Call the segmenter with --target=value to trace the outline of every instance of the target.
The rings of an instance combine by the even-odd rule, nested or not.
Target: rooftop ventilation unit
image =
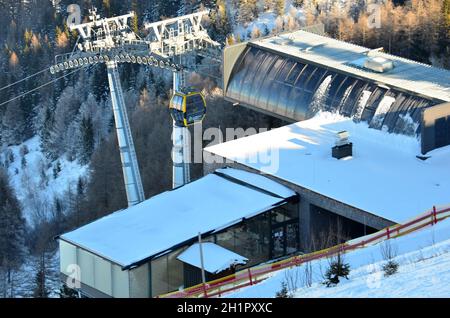
[[[393,69],[394,65],[393,61],[390,60],[380,56],[371,57],[369,56],[364,62],[364,68],[371,70],[378,73],[384,73]]]
[[[340,159],[352,156],[352,148],[353,144],[349,141],[349,133],[346,131],[341,131],[336,134],[336,140],[335,145],[332,149],[332,157],[338,159]]]

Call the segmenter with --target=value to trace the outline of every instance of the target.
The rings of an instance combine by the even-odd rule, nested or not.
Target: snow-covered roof
[[[332,113],[320,113],[312,119],[251,136],[208,147],[205,151],[239,163],[342,202],[394,222],[402,222],[437,205],[450,204],[450,146],[435,150],[428,154],[432,157],[425,161],[419,159],[415,156],[420,154],[420,144],[417,139],[401,135],[389,134],[385,132],[369,128],[366,123],[356,123],[349,119]],[[336,132],[348,131],[353,145],[353,156],[347,160],[336,160],[331,155],[331,149],[336,140]]]
[[[242,265],[248,262],[247,258],[213,243],[207,242],[202,243],[203,263],[205,271],[215,274],[227,269],[234,265]],[[183,262],[201,269],[201,261],[199,244],[195,243],[179,255],[177,259]]]
[[[450,72],[446,70],[433,67],[410,60],[366,48],[324,36],[304,31],[296,31],[291,33],[280,35],[280,36],[251,41],[253,45],[290,55],[317,64],[343,71],[360,77],[365,78],[381,83],[443,101],[450,101]],[[394,62],[394,68],[384,73],[378,73],[362,69],[360,66],[368,56],[373,57],[381,57]]]
[[[66,234],[62,235],[61,239],[87,250],[125,267],[161,253],[176,245],[196,237],[198,232],[205,233],[230,224],[234,224],[245,218],[264,212],[276,205],[280,204],[289,197],[296,196],[294,192],[266,178],[247,172],[239,172],[232,169],[220,169],[218,174],[211,174],[177,189],[165,192],[127,209],[114,213]],[[234,178],[226,178],[224,174],[231,174]]]

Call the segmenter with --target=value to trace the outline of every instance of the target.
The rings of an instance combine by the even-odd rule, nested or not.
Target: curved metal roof
[[[322,36],[302,31],[293,33],[305,35],[315,40],[313,48],[309,47],[308,38],[295,38],[296,42],[291,38],[287,41],[280,41],[281,37],[270,38],[253,43],[247,43],[244,49],[239,50],[230,67],[230,75],[225,81],[225,97],[230,100],[288,120],[299,121],[313,117],[319,110],[337,112],[358,121],[362,120],[368,122],[370,127],[410,135],[420,134],[422,109],[442,103],[445,99],[437,99],[438,94],[423,94],[417,90],[413,92],[410,86],[402,88],[393,85],[395,77],[399,85],[405,82],[400,78],[412,75],[392,70],[382,75],[369,70],[361,70],[362,60],[366,54],[354,52],[354,47],[359,47]],[[333,56],[326,56],[328,44],[335,42],[348,45],[348,54],[344,55],[346,47],[342,45],[341,53],[336,59],[335,66],[331,63]],[[393,64],[406,71],[407,60],[398,58]],[[409,61],[414,66],[428,70],[433,68]],[[446,71],[435,69],[437,73],[441,72],[450,73]],[[440,80],[450,82],[450,77]],[[445,98],[445,88],[440,96]],[[225,64],[227,64],[227,52],[225,52]],[[303,50],[309,53],[295,53]],[[420,81],[426,81],[422,75]],[[437,79],[431,79],[429,84]],[[341,70],[337,65],[343,66]],[[236,50],[231,52],[236,55]],[[318,43],[319,38],[322,42]]]

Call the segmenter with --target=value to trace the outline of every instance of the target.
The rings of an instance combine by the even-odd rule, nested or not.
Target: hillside
[[[450,290],[450,219],[446,219],[432,227],[398,238],[390,240],[388,244],[382,243],[344,254],[344,261],[350,265],[350,273],[347,280],[343,278],[335,287],[327,287],[323,284],[325,280],[324,276],[330,260],[324,259],[311,262],[310,267],[312,273],[310,281],[305,273],[307,265],[280,271],[266,280],[256,285],[246,288],[227,296],[233,298],[266,298],[275,297],[280,290],[283,282],[287,283],[290,296],[295,298],[326,297],[338,298],[343,297],[435,297],[449,297]],[[392,260],[399,264],[398,272],[386,278],[382,266],[387,262],[383,256],[383,249],[390,245],[395,256]],[[312,284],[308,287],[308,280]]]

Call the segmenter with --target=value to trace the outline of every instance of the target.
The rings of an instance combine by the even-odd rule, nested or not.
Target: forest
[[[93,67],[65,77],[27,95],[22,94],[52,80],[53,76],[47,71],[55,56],[72,50],[79,36],[65,25],[67,5],[79,3],[85,20],[88,9],[95,5],[100,15],[109,16],[124,14],[131,10],[139,13],[132,25],[136,33],[145,37],[144,23],[188,13],[204,8],[211,9],[209,18],[205,22],[211,37],[224,46],[323,22],[327,34],[335,38],[371,48],[383,47],[386,52],[438,67],[450,69],[450,0],[362,0],[348,1],[326,0],[47,0],[0,0],[0,74],[0,297],[71,297],[63,290],[58,290],[58,265],[55,236],[126,207],[126,199],[112,114],[106,70],[102,67]],[[171,73],[132,64],[120,65],[121,77],[146,196],[148,198],[171,188],[171,123],[168,107],[171,90]],[[188,82],[204,90],[208,103],[208,113],[202,129],[213,127],[272,128],[282,126],[282,122],[240,107],[234,107],[223,99],[218,81],[203,74],[191,74]],[[20,160],[17,170],[30,168],[26,158],[29,151],[22,143],[37,136],[42,156],[38,163],[39,171],[30,171],[23,175],[36,175],[21,183],[36,179],[28,194],[34,198],[27,206],[33,217],[25,215],[24,204],[17,197],[11,174],[22,174],[21,170],[12,172],[11,166]],[[34,192],[46,192],[49,179],[58,178],[63,160],[87,167],[87,173],[79,177],[75,186],[66,186],[59,196],[36,196]],[[193,166],[193,179],[202,176],[202,164]],[[11,147],[20,146],[19,156],[12,154]],[[376,27],[371,23],[375,12],[379,20]],[[375,11],[369,9],[376,3]]]

